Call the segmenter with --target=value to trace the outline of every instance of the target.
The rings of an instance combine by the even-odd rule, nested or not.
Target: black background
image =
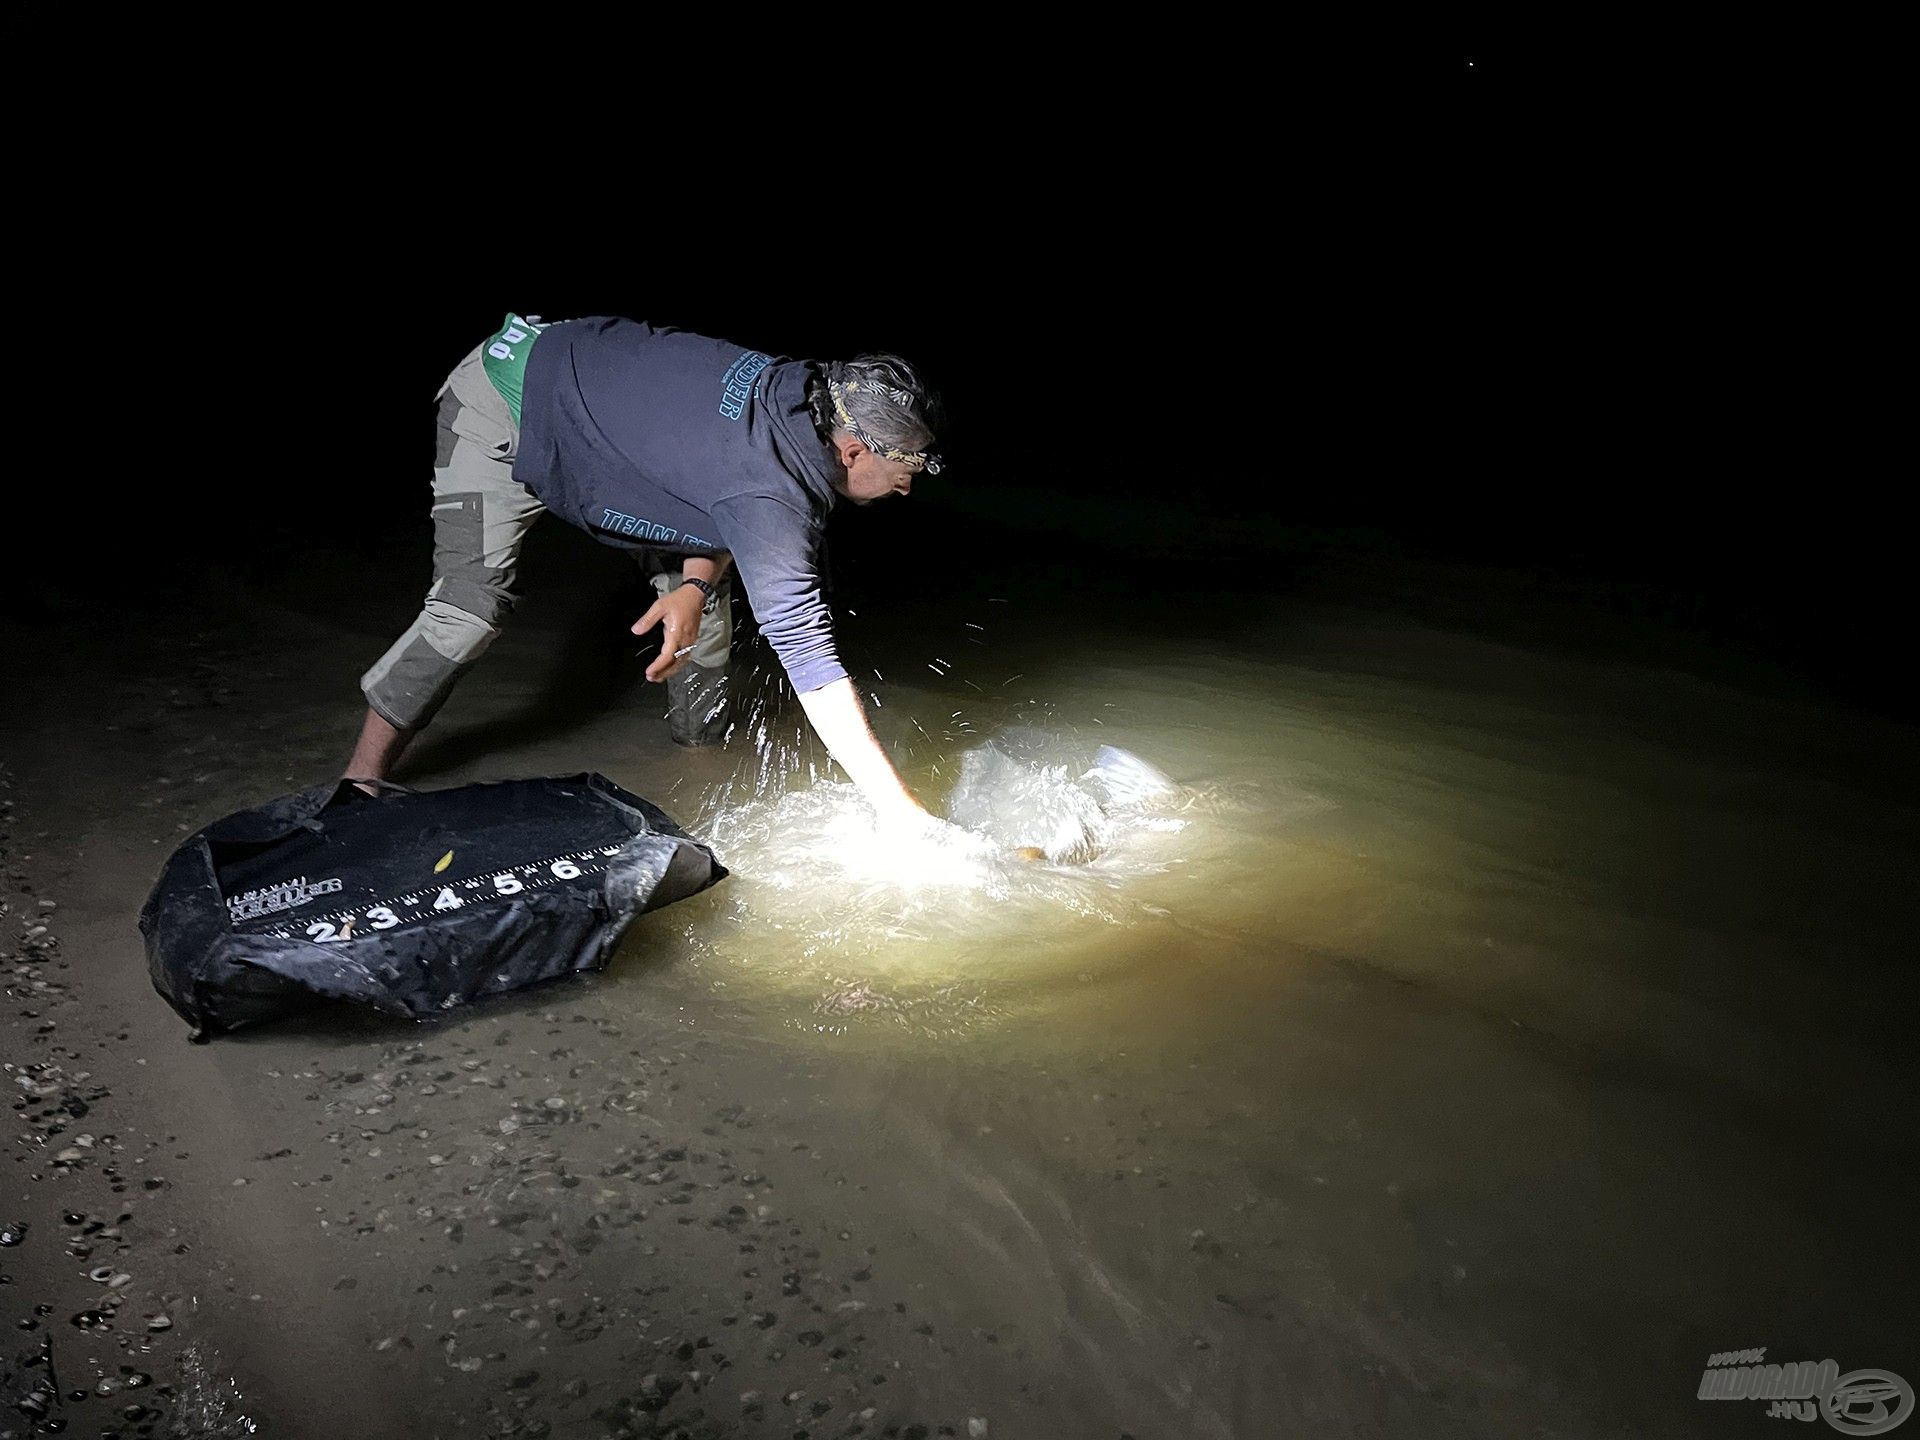
[[[897,348],[925,366],[950,402],[949,472],[913,498],[852,517],[855,583],[932,585],[991,551],[1007,572],[1166,620],[1170,574],[1206,589],[1287,585],[1308,571],[1445,562],[1571,608],[1686,634],[1708,651],[1765,662],[1850,703],[1903,710],[1907,542],[1895,520],[1904,468],[1883,446],[1893,194],[1878,157],[1882,88],[1856,52],[1851,71],[1811,42],[1678,48],[1667,35],[1511,36],[1467,23],[1408,38],[1136,30],[1053,44],[1001,27],[895,43],[911,60],[829,43],[798,52],[777,85],[734,52],[657,42],[644,65],[620,65],[583,37],[562,63],[391,54],[340,35],[314,38],[328,62],[301,63],[297,36],[206,71],[80,63],[76,38],[30,18],[21,52],[57,65],[64,87],[36,111],[16,167],[15,446],[7,528],[20,578],[12,617],[36,626],[190,602],[196,575],[337,564],[347,536],[369,563],[424,564],[427,404],[447,369],[511,308],[550,317],[623,312],[792,356]],[[1002,534],[941,507],[940,485],[1003,496],[1025,525]],[[1137,517],[1158,507],[1167,525],[1145,544]]]

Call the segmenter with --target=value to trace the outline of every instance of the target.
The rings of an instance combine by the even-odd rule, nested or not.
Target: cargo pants
[[[360,679],[369,706],[398,729],[417,730],[429,723],[460,679],[492,643],[515,600],[514,584],[519,553],[527,532],[546,507],[511,475],[520,433],[507,404],[485,374],[478,345],[452,371],[436,396],[436,451],[432,486],[434,535],[433,578],[422,608],[409,627]],[[731,641],[731,571],[718,582],[715,612],[703,617],[696,648],[668,683],[670,734],[684,745],[717,744],[728,725],[727,664]],[[681,584],[681,557],[642,549],[634,555],[659,596]]]

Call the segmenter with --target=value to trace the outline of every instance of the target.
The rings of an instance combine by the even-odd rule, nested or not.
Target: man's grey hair
[[[858,382],[854,389],[843,389],[843,400],[856,424],[884,446],[910,451],[925,451],[937,441],[944,418],[940,399],[909,361],[888,352],[858,355],[852,360],[827,362],[823,367],[825,378],[844,388],[850,380]],[[823,436],[841,430],[827,386],[820,383],[809,397],[812,414]]]

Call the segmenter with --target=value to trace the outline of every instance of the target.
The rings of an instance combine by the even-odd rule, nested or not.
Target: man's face
[[[863,505],[892,494],[908,494],[917,471],[904,463],[884,459],[854,441],[842,451],[843,467],[834,487],[856,503]]]

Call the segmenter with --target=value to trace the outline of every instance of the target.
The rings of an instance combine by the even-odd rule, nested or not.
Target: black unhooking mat
[[[170,857],[139,917],[155,988],[194,1028],[194,1039],[297,1012],[323,999],[354,1000],[399,1017],[433,1016],[481,996],[514,990],[580,970],[600,969],[634,916],[699,892],[728,874],[707,847],[688,836],[660,809],[596,774],[474,784],[424,793],[386,785],[376,798],[343,781],[315,787],[225,817],[195,834]]]

